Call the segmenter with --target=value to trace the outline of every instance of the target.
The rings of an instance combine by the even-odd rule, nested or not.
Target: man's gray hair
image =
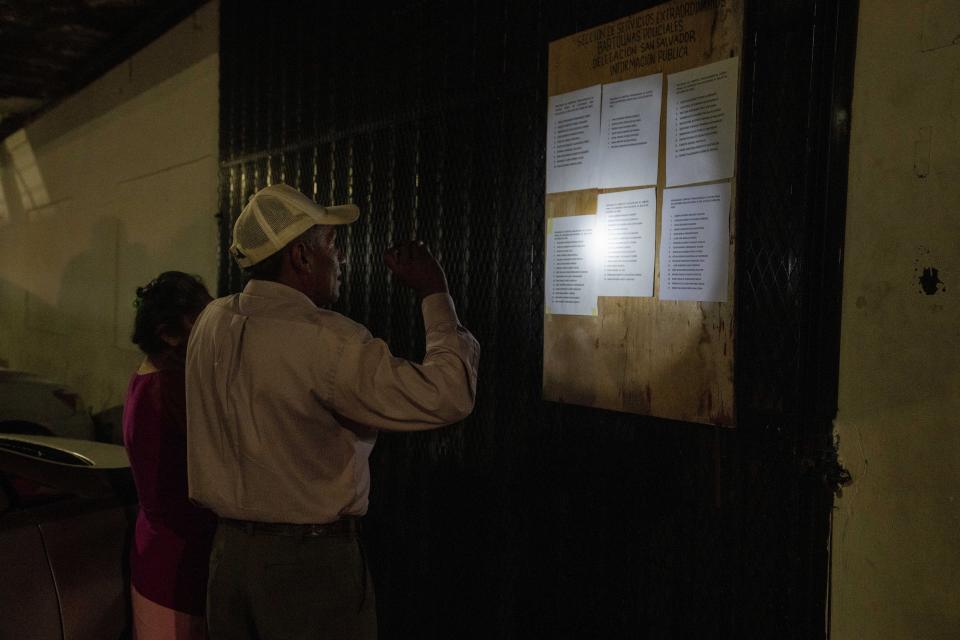
[[[312,250],[318,249],[322,239],[333,226],[329,225],[313,225],[282,248],[263,260],[243,270],[249,278],[270,281],[276,281],[280,276],[284,257],[291,246],[297,243],[303,243]]]

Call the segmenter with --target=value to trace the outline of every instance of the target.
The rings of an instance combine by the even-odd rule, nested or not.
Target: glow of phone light
[[[602,269],[608,254],[609,244],[609,236],[605,225],[598,223],[594,228],[593,233],[591,234],[588,246],[588,254],[591,266],[598,269]]]

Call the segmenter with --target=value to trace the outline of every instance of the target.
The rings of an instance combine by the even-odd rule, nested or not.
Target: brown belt
[[[260,534],[297,537],[323,537],[350,536],[360,534],[360,518],[356,516],[345,516],[333,522],[321,524],[297,524],[249,521],[226,518],[220,518],[220,522],[228,526],[242,530],[250,535]]]

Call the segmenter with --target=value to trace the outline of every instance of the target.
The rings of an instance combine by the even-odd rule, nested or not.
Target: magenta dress
[[[140,505],[130,557],[132,584],[141,595],[162,606],[193,615],[204,615],[209,554],[217,521],[214,513],[190,503],[187,490],[185,384],[183,370],[161,370],[152,373],[136,374],[130,379],[123,415],[123,440],[129,457]]]

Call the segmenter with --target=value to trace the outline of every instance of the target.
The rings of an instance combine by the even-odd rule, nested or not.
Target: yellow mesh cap
[[[282,183],[265,187],[252,196],[236,221],[233,230],[233,242],[229,250],[239,266],[245,268],[252,266],[272,255],[314,225],[342,225],[354,222],[359,216],[359,209],[353,204],[324,207],[317,204],[296,189]]]

